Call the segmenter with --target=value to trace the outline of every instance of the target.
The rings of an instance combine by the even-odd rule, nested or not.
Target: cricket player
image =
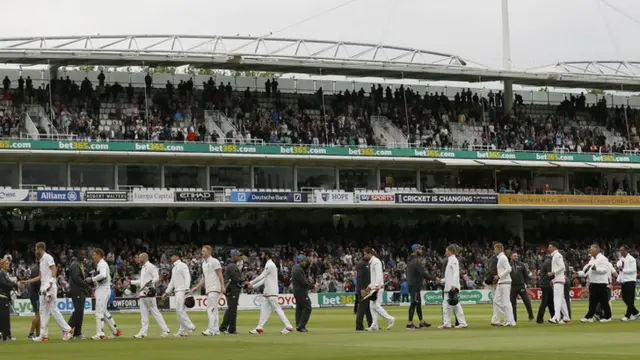
[[[217,259],[212,256],[213,250],[211,246],[207,245],[202,248],[201,252],[203,257],[202,268],[203,274],[199,282],[190,292],[197,293],[204,285],[207,299],[208,328],[201,333],[205,336],[211,336],[220,335],[219,326],[219,314],[218,309],[220,296],[224,294],[223,285],[224,281],[221,264]]]
[[[564,324],[570,322],[566,300],[564,295],[565,273],[565,262],[558,250],[558,242],[552,241],[548,247],[548,251],[551,255],[552,260],[551,263],[551,271],[546,274],[551,278],[551,282],[553,286],[553,301],[555,310],[554,315],[548,322],[554,324]]]
[[[394,325],[395,321],[394,317],[390,316],[382,306],[383,295],[384,291],[384,278],[382,262],[373,254],[373,249],[367,246],[363,251],[363,257],[369,264],[371,282],[369,285],[370,292],[376,292],[375,296],[375,300],[372,300],[370,309],[372,317],[372,325],[366,331],[375,331],[379,330],[378,319],[379,316],[383,317],[387,323],[387,329],[391,329]]]
[[[104,332],[104,328],[105,322],[111,331],[114,337],[119,337],[123,335],[122,331],[118,328],[108,309],[108,301],[111,295],[111,277],[108,264],[104,259],[105,254],[102,249],[97,248],[92,251],[93,260],[96,265],[95,275],[86,279],[87,283],[95,285],[95,297],[96,335],[90,338],[93,340],[104,340],[107,338]]]
[[[162,313],[158,310],[157,301],[155,295],[155,287],[159,281],[159,273],[157,267],[148,260],[148,254],[142,252],[136,259],[137,264],[142,264],[141,272],[138,280],[132,280],[131,284],[136,285],[139,290],[138,294],[139,298],[141,315],[141,322],[142,326],[139,332],[133,338],[141,339],[146,337],[149,327],[149,313],[151,313],[161,330],[161,337],[164,338],[168,337],[170,331],[163,317]]]
[[[179,326],[179,331],[173,335],[176,337],[181,337],[190,336],[195,329],[195,325],[191,321],[187,313],[185,305],[185,298],[190,287],[191,281],[191,275],[188,266],[180,260],[180,255],[175,253],[171,256],[172,266],[172,273],[170,282],[163,296],[165,298],[171,294],[175,294],[175,299],[176,315]]]
[[[621,320],[623,321],[636,320],[640,319],[640,314],[634,304],[635,300],[637,273],[637,263],[635,258],[629,253],[629,249],[627,245],[621,245],[620,248],[621,257],[616,266],[619,272],[619,275],[617,280],[621,285],[622,299],[626,306],[625,316]]]
[[[279,293],[278,286],[278,271],[277,267],[271,258],[271,254],[266,250],[262,255],[262,259],[266,261],[264,270],[260,275],[248,283],[247,286],[250,290],[264,285],[264,290],[263,292],[264,300],[261,305],[260,317],[259,322],[256,328],[249,331],[250,334],[257,335],[262,335],[264,332],[264,326],[268,320],[272,311],[274,310],[285,327],[281,330],[281,334],[287,334],[295,331],[278,303],[278,297]]]
[[[39,275],[29,280],[21,282],[21,285],[26,285],[41,282],[39,299],[40,311],[40,335],[31,338],[32,341],[41,342],[46,342],[49,340],[48,333],[48,323],[51,315],[55,321],[63,332],[63,341],[69,340],[73,334],[73,330],[66,322],[56,305],[57,289],[56,279],[57,277],[57,269],[53,257],[46,252],[46,245],[42,242],[37,242],[35,249],[36,256],[39,260]]]
[[[443,302],[443,324],[437,328],[442,329],[449,329],[453,328],[451,324],[450,313],[452,309],[459,323],[460,324],[454,327],[457,329],[468,328],[461,305],[458,301],[455,305],[450,305],[448,297],[451,296],[452,290],[455,292],[460,290],[460,274],[459,263],[455,255],[456,249],[455,245],[451,245],[446,248],[447,262],[444,275],[444,290],[445,294]]]
[[[498,314],[494,314],[493,318],[500,318],[500,316],[504,316],[504,322],[503,326],[514,326],[516,325],[513,314],[513,310],[510,299],[511,287],[511,270],[512,270],[507,257],[504,253],[504,246],[500,243],[496,243],[494,246],[494,252],[497,256],[498,261],[497,266],[497,274],[494,279],[497,284],[494,299],[493,297],[494,307],[494,311],[498,311]]]

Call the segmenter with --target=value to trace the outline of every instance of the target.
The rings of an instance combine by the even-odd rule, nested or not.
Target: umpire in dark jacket
[[[416,327],[413,323],[414,314],[417,313],[420,322],[419,324],[419,328],[430,327],[431,325],[423,320],[421,291],[425,279],[435,280],[428,276],[422,261],[422,245],[415,244],[411,246],[412,252],[407,265],[407,280],[410,299],[409,317],[407,327],[409,329],[415,329]]]
[[[361,259],[356,265],[358,293],[356,295],[356,304],[357,308],[356,321],[356,331],[364,331],[363,320],[366,315],[367,327],[370,327],[372,323],[372,319],[370,309],[370,301],[362,301],[365,291],[370,284],[370,271],[368,262],[363,259]]]
[[[553,298],[553,290],[550,277],[547,274],[551,271],[552,263],[552,259],[550,255],[546,255],[541,266],[540,271],[540,275],[538,285],[542,292],[536,322],[540,324],[544,323],[544,316],[547,306],[550,313],[550,317],[554,317],[555,313]]]
[[[8,273],[10,264],[10,260],[6,258],[0,258],[0,334],[0,340],[3,341],[12,340],[10,321],[11,301],[11,291],[17,287],[17,280]]]
[[[79,250],[76,257],[72,257],[69,269],[69,294],[72,300],[74,310],[68,322],[69,326],[74,330],[74,338],[82,338],[82,328],[85,306],[85,301],[87,296],[91,297],[91,287],[85,281],[85,276],[82,264],[86,255],[84,250]]]
[[[292,270],[292,278],[293,292],[296,304],[296,311],[295,315],[296,321],[296,328],[298,332],[308,332],[306,327],[312,311],[312,307],[309,295],[309,290],[311,287],[306,274],[305,269],[307,265],[306,257],[303,255],[299,255],[296,259],[297,263]]]
[[[523,262],[519,260],[519,256],[516,251],[512,251],[511,256],[511,265],[512,271],[510,275],[512,280],[510,298],[513,310],[514,320],[517,321],[517,296],[520,296],[524,304],[528,314],[529,322],[534,319],[531,303],[526,287],[530,282],[530,278],[528,270]]]
[[[243,279],[240,270],[237,265],[240,260],[241,253],[236,250],[230,250],[230,257],[225,267],[224,276],[227,280],[227,284],[225,294],[227,301],[227,309],[224,314],[223,320],[219,330],[224,333],[229,334],[236,334],[237,312],[239,300],[243,284]]]

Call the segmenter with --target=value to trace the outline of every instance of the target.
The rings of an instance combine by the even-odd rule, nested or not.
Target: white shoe
[[[584,318],[579,321],[582,323],[593,323],[594,321],[594,319],[592,318]]]
[[[396,318],[395,320],[395,318],[391,318],[388,322],[387,329],[389,330],[394,326]]]
[[[63,341],[67,341],[71,339],[72,337],[73,336],[71,332],[65,332],[62,339]]]
[[[635,321],[636,320],[640,319],[640,313],[639,313],[635,315],[632,315],[630,319]]]
[[[133,337],[137,339],[142,339],[146,337],[146,335],[144,334],[137,334]]]
[[[101,334],[97,334],[93,336],[89,339],[94,340],[102,340],[106,339],[106,336],[104,334],[100,335]]]
[[[214,333],[212,332],[208,329],[200,333],[204,336],[214,336]]]
[[[380,328],[376,325],[373,325],[371,326],[367,328],[366,327],[366,331],[370,331],[370,332],[374,331],[378,331],[379,329]]]
[[[452,329],[452,326],[450,325],[442,325],[438,326],[438,329]]]
[[[630,321],[630,320],[629,318],[625,316],[626,317],[621,318],[621,321],[626,322]]]
[[[464,329],[468,328],[468,324],[461,324],[454,327],[456,329]]]
[[[600,321],[598,322],[604,323],[611,322],[611,318],[607,318],[609,319],[600,319]]]
[[[186,333],[180,332],[178,332],[173,335],[173,336],[177,338],[187,337],[188,335]]]
[[[161,334],[161,338],[166,338],[171,334],[168,332],[164,332]]]
[[[261,335],[265,332],[261,329],[256,329],[258,328],[254,329],[253,329],[249,331],[250,334],[255,335]]]
[[[290,327],[288,328],[283,328],[285,329],[281,330],[281,334],[285,335],[290,333],[294,332],[294,329]]]
[[[515,327],[516,325],[515,321],[514,323],[506,323],[502,326],[507,327]]]
[[[43,337],[41,336],[36,336],[32,338],[31,337],[31,341],[38,342],[43,342]]]

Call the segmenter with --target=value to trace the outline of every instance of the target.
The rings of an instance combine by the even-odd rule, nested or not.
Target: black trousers
[[[294,293],[294,297],[296,304],[296,310],[295,314],[296,324],[296,329],[305,329],[310,317],[312,310],[312,305],[308,293]]]
[[[5,341],[11,337],[10,315],[10,311],[11,307],[10,306],[9,299],[0,296],[0,332],[2,336],[0,340]]]
[[[227,310],[225,311],[222,323],[220,326],[220,331],[226,331],[230,333],[236,333],[237,331],[236,327],[237,321],[237,313],[239,298],[240,294],[234,294],[226,296],[227,304]]]
[[[367,323],[367,327],[370,327],[372,323],[372,319],[370,309],[370,301],[361,301],[357,298],[358,305],[356,317],[356,330],[364,330],[363,320],[366,316]]]
[[[622,298],[626,306],[625,317],[629,318],[638,314],[639,313],[635,306],[635,295],[636,281],[629,281],[631,282],[626,282],[622,284],[621,293],[622,291]]]
[[[565,283],[564,290],[564,295],[567,306],[567,309],[569,318],[571,318],[571,299],[570,294],[571,286],[569,283]]]
[[[600,306],[602,310],[601,319],[611,319],[611,310],[609,302],[610,298],[610,293],[608,290],[608,284],[589,284],[589,308],[588,312],[585,317],[585,318],[589,319],[593,318],[597,311],[598,306]]]
[[[534,318],[530,297],[529,299],[528,293],[524,284],[512,284],[511,289],[510,298],[513,310],[514,320],[517,321],[517,296],[520,296],[527,311],[529,320]]]
[[[361,294],[358,292],[356,292],[355,295],[355,300],[354,307],[353,311],[356,315],[362,298]]]
[[[71,316],[68,321],[69,326],[74,329],[74,336],[82,336],[82,329],[84,314],[84,309],[86,297],[84,293],[80,294],[75,294],[71,295],[74,308],[74,310]]]
[[[555,312],[553,300],[553,291],[552,287],[549,286],[541,288],[542,292],[541,299],[539,307],[536,322],[543,322],[545,313],[547,308],[549,309],[550,317],[555,316]]]

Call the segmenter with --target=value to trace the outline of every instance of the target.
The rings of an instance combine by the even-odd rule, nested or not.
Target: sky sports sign
[[[231,191],[231,202],[238,203],[238,202],[243,203],[308,203],[308,193],[292,192],[245,192]]]
[[[175,194],[175,202],[215,202],[215,193],[212,191],[176,191]]]
[[[397,193],[395,196],[395,202],[399,204],[414,204],[459,205],[494,205],[498,204],[498,200],[497,195],[493,194],[446,194],[448,195],[440,194],[405,193]]]
[[[356,193],[354,199],[356,203],[394,203],[395,199],[394,194],[386,193]]]

